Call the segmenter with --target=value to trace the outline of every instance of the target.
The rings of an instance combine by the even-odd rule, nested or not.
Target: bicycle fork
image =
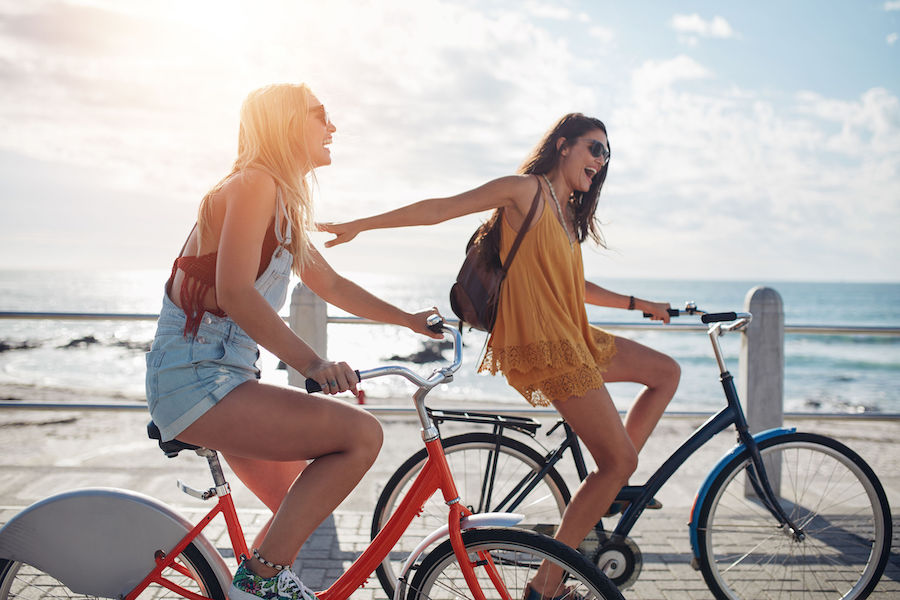
[[[510,595],[489,553],[485,552],[479,552],[477,561],[472,561],[469,557],[462,539],[461,522],[462,518],[474,514],[462,505],[439,438],[425,441],[429,454],[434,457],[439,476],[443,483],[441,488],[444,493],[445,502],[450,510],[449,523],[449,536],[452,548],[462,571],[463,576],[470,590],[477,600],[487,600],[475,573],[475,567],[483,567],[502,600],[513,600]]]
[[[745,447],[749,455],[751,464],[747,469],[747,477],[754,491],[766,508],[778,522],[780,527],[787,530],[794,540],[800,542],[804,540],[806,536],[800,527],[787,515],[772,488],[757,441],[750,433],[747,421],[739,402],[732,375],[725,369],[720,378],[727,400],[735,412],[735,424],[738,434],[738,442]]]
[[[802,529],[787,515],[773,490],[756,440],[745,430],[739,430],[739,439],[747,449],[751,462],[747,469],[747,476],[754,491],[782,528],[786,530],[797,543],[805,540],[806,536]]]

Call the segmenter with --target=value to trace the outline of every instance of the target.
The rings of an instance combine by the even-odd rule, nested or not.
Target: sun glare
[[[225,36],[235,35],[241,32],[252,20],[247,18],[246,12],[251,9],[253,3],[241,2],[237,0],[192,0],[188,2],[176,0],[171,0],[165,3],[165,14],[174,20],[191,27],[218,33]]]

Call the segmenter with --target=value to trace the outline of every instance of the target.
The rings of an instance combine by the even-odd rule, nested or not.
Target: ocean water
[[[131,399],[143,396],[144,352],[154,333],[153,321],[77,321],[0,319],[0,350],[0,375],[0,381],[51,386],[118,394]],[[785,339],[785,410],[805,412],[875,412],[900,413],[900,336],[788,334]],[[786,325],[835,325],[900,327],[900,284],[768,282],[726,281],[727,282],[594,279],[609,289],[647,298],[670,301],[674,307],[691,300],[707,311],[742,310],[747,292],[758,284],[776,288],[783,298]],[[0,271],[0,311],[115,313],[156,313],[159,308],[166,271],[145,271],[97,273]],[[670,408],[674,411],[714,411],[724,403],[708,337],[702,332],[659,330],[622,330],[617,332],[673,356],[682,365],[682,382]],[[328,345],[329,358],[348,361],[354,368],[369,368],[399,361],[428,374],[434,364],[414,364],[403,359],[423,349],[426,340],[401,328],[377,325],[330,325]],[[432,399],[521,405],[525,401],[507,387],[503,378],[474,373],[485,337],[477,332],[465,332],[464,364],[454,382],[432,392]],[[412,277],[347,274],[352,279],[384,298],[408,310],[436,305],[444,314],[452,316],[446,297],[450,277]],[[363,386],[372,403],[409,395],[410,385],[395,377],[368,381]],[[590,320],[603,323],[634,323],[640,320],[635,312],[588,307]],[[285,384],[288,378],[275,357],[263,351],[260,364],[265,382]],[[610,384],[610,390],[618,408],[627,408],[639,388],[633,384]],[[740,336],[734,334],[721,339],[731,371],[737,375]],[[331,306],[329,315],[346,315]],[[695,322],[696,318],[684,317],[677,322]]]

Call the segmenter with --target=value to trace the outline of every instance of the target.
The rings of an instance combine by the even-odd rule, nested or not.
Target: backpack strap
[[[506,264],[502,266],[503,273],[507,272],[518,249],[524,237],[530,226],[537,209],[539,203],[541,191],[540,180],[538,179],[538,186],[530,209],[522,225],[519,230],[517,235],[507,257]]]

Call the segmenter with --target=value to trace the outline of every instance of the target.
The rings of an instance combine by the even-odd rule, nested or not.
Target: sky
[[[900,281],[900,0],[713,2],[382,0],[373,2],[262,0],[0,0],[0,269],[168,269],[190,229],[202,194],[228,171],[235,154],[238,108],[249,90],[274,82],[307,82],[326,106],[337,128],[332,147],[333,165],[316,170],[316,218],[332,222],[368,215],[421,199],[455,194],[514,171],[550,126],[563,114],[579,110],[606,123],[613,158],[598,210],[608,248],[583,247],[586,273],[601,285],[604,277],[713,280]],[[340,272],[454,274],[470,234],[485,215],[473,215],[433,227],[366,232],[349,244],[322,252]]]

